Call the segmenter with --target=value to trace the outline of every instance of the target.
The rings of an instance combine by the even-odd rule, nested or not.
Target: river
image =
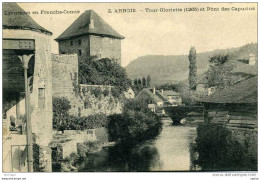
[[[190,171],[199,170],[196,166],[195,168],[193,161],[196,157],[196,152],[195,154],[192,147],[195,141],[196,135],[196,127],[192,127],[180,125],[179,126],[173,125],[171,120],[163,120],[163,128],[160,134],[155,138],[151,140],[146,141],[140,144],[133,148],[129,148],[125,146],[119,145],[112,146],[104,148],[99,152],[97,153],[90,154],[76,165],[77,169],[82,172],[93,171],[101,172],[108,171],[133,171],[131,172],[140,171]]]

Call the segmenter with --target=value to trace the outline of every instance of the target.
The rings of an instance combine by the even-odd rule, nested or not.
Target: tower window
[[[45,108],[45,88],[39,88],[38,91],[38,106],[40,109]]]
[[[82,53],[81,50],[78,50],[78,54],[80,57]]]
[[[81,45],[81,39],[78,40],[78,45]]]
[[[73,41],[71,39],[70,44],[70,46],[73,46]]]

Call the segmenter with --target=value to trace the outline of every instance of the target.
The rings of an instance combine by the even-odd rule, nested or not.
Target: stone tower
[[[11,117],[16,120],[15,126],[20,127],[18,126],[24,127],[25,107],[25,98],[24,94],[25,90],[25,84],[23,64],[18,57],[30,55],[30,57],[27,74],[30,88],[30,112],[32,132],[32,142],[39,145],[44,156],[44,161],[46,165],[45,171],[51,171],[51,155],[50,148],[48,146],[52,139],[52,78],[51,45],[51,41],[50,43],[52,33],[39,25],[16,3],[3,3],[3,11],[10,12],[20,12],[20,15],[16,14],[3,15],[3,21],[2,25],[3,31],[3,55],[2,59],[3,69],[3,112],[5,116],[2,121],[6,121],[6,125],[10,124]],[[22,165],[25,160],[24,157],[16,156],[11,149],[14,146],[20,146],[20,150],[27,151],[21,147],[26,144],[24,132],[14,136],[3,144],[3,157],[8,161],[4,162],[4,172],[15,172],[20,171],[25,172],[27,168],[21,167],[15,167],[15,161],[20,161]],[[21,158],[18,160],[13,157]],[[10,156],[11,161],[10,162],[8,156]]]
[[[62,54],[74,54],[74,53],[78,54],[79,60],[80,61],[92,56],[94,56],[98,59],[103,58],[108,58],[113,59],[119,64],[121,64],[121,40],[125,38],[117,32],[109,25],[96,13],[92,10],[87,10],[76,19],[59,37],[55,39],[59,45],[59,53]]]

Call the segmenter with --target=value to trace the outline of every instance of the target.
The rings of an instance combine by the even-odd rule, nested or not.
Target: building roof
[[[135,97],[140,99],[141,98],[148,98],[154,102],[154,103],[163,102],[158,96],[154,94],[148,89],[144,89]]]
[[[161,91],[157,90],[155,92],[158,98],[159,97],[162,101],[166,102],[164,101],[168,101],[168,97],[160,92]],[[150,91],[153,91],[151,88]]]
[[[41,26],[32,19],[28,14],[28,13],[23,10],[17,3],[12,2],[5,2],[1,5],[3,5],[2,10],[3,8],[3,18],[2,25],[3,29],[17,29],[30,30],[40,32],[51,35],[52,33]]]
[[[180,94],[176,92],[171,90],[165,90],[167,91],[163,91],[163,95],[168,96],[177,96]]]
[[[92,10],[87,10],[82,14],[65,30],[59,37],[54,40],[58,41],[68,39],[88,34],[89,35],[95,35],[99,36],[110,37],[118,39],[124,39],[124,37],[117,32],[100,17],[97,13]],[[90,25],[91,19],[93,19],[94,28],[91,28]]]
[[[198,99],[196,100],[200,102],[213,103],[257,103],[257,76],[255,76],[238,83],[221,90],[218,90],[211,95],[203,98]]]

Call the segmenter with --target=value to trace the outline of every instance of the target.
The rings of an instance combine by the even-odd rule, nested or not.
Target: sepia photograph
[[[84,3],[2,2],[2,173],[54,172],[58,173],[67,172],[71,173],[88,172],[180,172],[184,173],[231,172],[223,176],[237,176],[232,172],[244,172],[248,179],[257,179],[258,165],[258,11],[258,3],[151,3]]]

